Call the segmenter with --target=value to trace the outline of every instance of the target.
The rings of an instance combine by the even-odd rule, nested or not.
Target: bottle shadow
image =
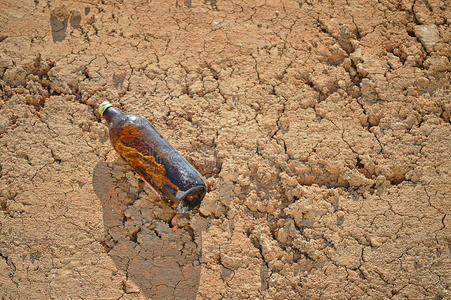
[[[147,298],[156,299],[195,299],[199,288],[200,270],[200,262],[202,250],[202,233],[208,226],[209,221],[198,214],[191,214],[183,217],[178,222],[180,227],[174,230],[169,225],[175,212],[162,201],[138,179],[132,169],[121,159],[117,159],[109,167],[105,161],[99,161],[94,168],[92,182],[93,188],[103,207],[103,218],[105,234],[103,244],[107,252],[119,269],[125,272],[127,280],[123,286],[125,292],[130,293],[141,291]]]

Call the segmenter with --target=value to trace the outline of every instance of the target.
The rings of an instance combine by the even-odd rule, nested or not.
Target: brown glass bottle
[[[114,148],[141,176],[146,182],[159,192],[163,199],[179,213],[184,213],[193,209],[199,205],[206,193],[206,185],[200,173],[177,152],[155,129],[146,119],[138,115],[130,114],[125,114],[113,106],[107,100],[99,106],[99,112],[106,120],[108,124],[110,139]]]

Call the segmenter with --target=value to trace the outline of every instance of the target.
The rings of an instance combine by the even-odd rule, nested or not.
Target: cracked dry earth
[[[24,1],[0,0],[0,295],[5,299],[451,299],[451,191],[450,2],[429,0],[331,1],[138,1]],[[170,221],[175,213],[152,193],[109,144],[107,129],[95,108],[106,99],[123,110],[144,115],[205,176],[210,190],[199,209],[178,219],[174,231]]]

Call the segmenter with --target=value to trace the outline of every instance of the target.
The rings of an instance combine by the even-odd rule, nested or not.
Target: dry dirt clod
[[[430,53],[433,49],[435,44],[440,40],[440,36],[436,24],[431,24],[433,25],[419,25],[415,26],[414,30],[415,34],[417,37],[421,42],[425,48],[428,53]]]
[[[70,19],[70,23],[71,27],[75,29],[79,28],[81,21],[81,13],[79,9],[73,9],[71,13]]]
[[[9,125],[9,121],[6,119],[2,117],[0,117],[0,134],[4,133],[5,131],[6,133],[7,128]]]
[[[50,21],[52,36],[54,42],[60,42],[65,39],[66,34],[66,30],[70,14],[66,6],[62,5],[52,10],[50,14]]]

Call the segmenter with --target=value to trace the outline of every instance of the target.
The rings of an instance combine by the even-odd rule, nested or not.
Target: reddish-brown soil
[[[427,0],[333,1],[301,0],[281,1],[163,0],[107,1],[0,0],[0,297],[7,299],[451,299],[451,97],[450,92],[451,10],[450,1]],[[210,190],[199,209],[171,224],[174,212],[149,190],[109,144],[107,128],[95,108],[106,99],[122,110],[144,115],[205,176]]]

